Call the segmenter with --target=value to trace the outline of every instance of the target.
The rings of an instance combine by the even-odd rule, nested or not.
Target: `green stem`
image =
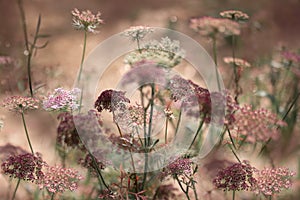
[[[194,192],[195,200],[198,200],[198,197],[196,189],[194,180],[192,180],[191,183],[192,183],[192,187]]]
[[[188,190],[187,192],[183,187],[183,186],[180,181],[177,175],[178,174],[175,174],[175,178],[179,185],[181,189],[184,193],[186,196],[188,200],[190,200],[190,198],[188,194]]]
[[[221,89],[220,82],[219,78],[220,79],[218,71],[217,56],[217,50],[216,43],[216,39],[215,37],[211,38],[213,39],[213,53],[215,65],[216,65],[215,68],[217,80],[218,88],[219,92]]]
[[[228,143],[229,147],[234,155],[238,161],[240,164],[241,162],[241,161],[234,150],[232,148],[230,144],[229,145]]]
[[[83,68],[83,64],[85,56],[86,47],[87,35],[87,31],[85,31],[84,34],[84,40],[83,49],[81,61],[79,73],[77,78],[77,82],[79,83],[81,79],[81,75]]]
[[[55,193],[52,193],[51,198],[51,200],[54,200]]]
[[[165,127],[166,125],[165,130],[165,144],[167,144],[168,140],[167,141],[168,137],[167,135],[168,129],[168,116],[166,119]]]
[[[94,164],[98,177],[99,180],[99,177],[101,181],[106,188],[107,190],[111,191],[107,184],[106,183],[102,175],[98,165],[95,158],[91,153],[90,151],[89,154],[91,156],[93,164]]]
[[[13,200],[15,199],[16,193],[18,189],[21,179],[19,178],[15,189],[13,194],[12,199]]]
[[[24,113],[24,112],[21,113],[23,124],[25,131],[28,143],[30,147],[31,153],[34,154],[34,153],[31,143],[28,132],[25,120]]]
[[[237,150],[235,143],[233,139],[230,131],[228,127],[227,130],[227,131],[230,139],[235,150]]]
[[[232,199],[233,200],[235,200],[235,190],[233,190]]]
[[[151,86],[151,92],[150,107],[150,114],[149,118],[148,131],[148,137],[147,135],[148,141],[148,146],[150,143],[150,138],[151,140],[150,136],[151,138],[152,125],[154,106],[154,96],[155,92],[154,83],[152,83]]]
[[[176,136],[178,131],[181,120],[182,112],[182,110],[180,109],[177,123],[175,131],[175,136]]]
[[[194,143],[202,128],[205,120],[206,114],[203,116],[203,118],[200,123],[197,130],[195,135],[193,139],[191,144],[190,145],[188,149],[189,151],[191,149]]]

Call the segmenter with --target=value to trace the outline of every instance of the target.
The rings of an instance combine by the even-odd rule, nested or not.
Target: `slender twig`
[[[215,68],[217,80],[218,88],[219,92],[221,89],[220,82],[219,78],[220,79],[218,71],[217,56],[217,51],[216,42],[216,38],[214,37],[212,38],[213,42],[213,53],[215,65],[216,65]]]
[[[175,174],[175,178],[179,185],[181,189],[184,193],[186,196],[188,200],[190,200],[190,198],[188,194],[188,191],[183,188],[183,186],[180,181],[177,175],[178,174]]]
[[[22,119],[23,124],[27,139],[28,143],[30,147],[31,153],[34,154],[34,153],[31,143],[28,132],[25,120],[24,113],[23,112],[21,113]]]
[[[107,190],[111,191],[107,184],[106,183],[102,175],[96,160],[95,158],[91,153],[90,151],[89,154],[91,156],[93,164],[94,164],[98,177],[106,188]]]
[[[165,127],[166,125],[165,130],[165,144],[169,143],[168,142],[168,134],[167,136],[168,130],[168,120],[169,122],[168,118],[169,117],[166,118]]]
[[[181,120],[182,112],[182,110],[180,109],[177,123],[175,130],[175,136],[176,136],[178,131]]]
[[[152,125],[154,106],[154,98],[155,92],[154,83],[152,83],[151,86],[151,92],[150,107],[150,114],[149,119],[148,130],[148,134],[147,139],[148,137],[148,146],[150,143],[152,129]]]
[[[240,164],[241,162],[241,161],[234,150],[232,148],[230,144],[228,144],[229,147],[234,155],[238,161]]]
[[[12,199],[13,200],[15,199],[16,193],[18,189],[21,179],[19,178],[15,189],[13,194]]]
[[[194,143],[202,128],[205,120],[206,114],[203,116],[203,118],[200,123],[197,130],[195,135],[188,149],[189,151],[191,149]]]
[[[230,131],[228,127],[227,130],[227,131],[230,139],[235,150],[237,150],[235,143],[233,139]]]
[[[235,200],[235,190],[233,190],[232,195],[232,200]]]

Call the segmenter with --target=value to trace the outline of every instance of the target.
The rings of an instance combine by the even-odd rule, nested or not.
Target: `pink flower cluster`
[[[251,105],[245,105],[240,107],[239,111],[235,113],[235,122],[231,128],[237,131],[238,136],[242,135],[246,137],[245,141],[252,143],[259,142],[267,142],[270,138],[275,140],[279,138],[279,132],[278,127],[287,125],[282,120],[278,119],[277,115],[263,108],[257,110],[253,110]]]
[[[93,33],[97,33],[95,29],[97,28],[97,26],[104,23],[104,21],[100,18],[101,14],[99,11],[97,14],[93,14],[90,10],[83,11],[79,11],[76,7],[75,9],[71,11],[71,12],[73,19],[73,25],[75,29],[82,30]]]
[[[296,174],[287,168],[274,168],[276,169],[269,168],[265,168],[257,173],[257,183],[255,189],[256,194],[261,193],[267,196],[270,196],[280,192],[284,189],[289,189],[292,185],[292,183],[291,178]]]
[[[36,99],[37,98],[18,96],[13,96],[7,98],[3,101],[2,106],[8,108],[10,111],[18,113],[23,113],[29,110],[35,110],[39,108],[40,104],[40,100]]]
[[[190,159],[186,158],[177,158],[176,160],[167,165],[161,173],[161,179],[163,179],[167,177],[167,176],[171,176],[173,177],[182,175],[190,177],[189,176],[193,174],[192,170],[192,166],[193,162]]]
[[[69,111],[73,111],[78,109],[80,105],[79,106],[78,99],[78,95],[80,94],[81,90],[77,88],[72,89],[71,91],[65,90],[61,88],[56,88],[58,89],[55,89],[53,94],[49,95],[43,102],[43,108],[47,111],[64,111],[62,112]]]
[[[13,59],[11,57],[7,56],[0,56],[0,65],[8,65],[12,63],[13,61]]]
[[[58,193],[58,192],[62,193],[67,190],[73,191],[77,189],[78,185],[78,183],[82,178],[81,174],[80,176],[78,172],[79,171],[72,169],[68,168],[64,168],[60,166],[48,166],[46,167],[47,169],[45,173],[44,172],[44,177],[39,184],[40,189],[45,188],[50,192],[53,193]]]
[[[217,18],[209,17],[202,17],[200,18],[194,18],[190,20],[190,28],[194,30],[203,36],[214,38],[218,35],[228,36],[235,35],[240,35],[240,25],[236,22],[232,21],[228,19]]]

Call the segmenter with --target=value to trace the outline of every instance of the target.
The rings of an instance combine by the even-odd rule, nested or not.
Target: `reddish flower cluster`
[[[239,111],[235,113],[235,122],[230,129],[236,130],[238,135],[241,135],[246,137],[245,141],[252,143],[259,142],[266,142],[271,138],[275,140],[279,138],[279,132],[278,127],[287,125],[283,121],[279,119],[276,115],[267,110],[262,108],[257,110],[252,110],[252,105],[245,105],[240,107]]]
[[[78,185],[78,183],[82,178],[82,177],[76,170],[67,168],[64,168],[60,166],[48,166],[46,172],[44,172],[44,178],[40,181],[39,185],[40,189],[45,188],[51,193],[55,193],[59,192],[62,193],[67,190],[73,191],[77,189]]]
[[[296,63],[299,63],[300,61],[300,54],[295,53],[290,51],[284,51],[281,53],[283,58],[284,58],[288,61]]]
[[[23,113],[29,110],[34,110],[38,109],[40,105],[40,101],[38,99],[30,97],[17,96],[13,96],[7,98],[3,101],[2,106],[8,108],[10,111],[18,113]]]
[[[103,110],[107,110],[110,112],[115,111],[116,109],[124,107],[124,103],[130,103],[130,101],[129,99],[125,97],[125,92],[120,91],[116,91],[111,89],[109,90],[107,90],[103,91],[97,99],[94,106],[99,112],[102,112]]]
[[[84,159],[79,159],[79,164],[84,167],[87,168],[92,175],[97,176],[97,168],[101,170],[101,169],[105,169],[105,164],[97,159],[95,158],[94,158],[97,164],[96,166],[93,160],[93,159],[90,154],[87,154]]]
[[[222,189],[225,191],[236,191],[245,190],[243,191],[251,190],[256,184],[256,180],[253,176],[256,169],[250,165],[250,164],[245,161],[242,163],[236,163],[226,168],[219,171],[213,181],[213,183],[218,189]]]
[[[267,196],[270,196],[280,192],[284,189],[288,189],[292,186],[292,182],[291,179],[295,174],[296,173],[292,172],[287,168],[274,168],[276,169],[269,168],[265,168],[265,169],[258,171],[256,179],[257,179],[257,183],[255,188],[255,192],[257,193],[261,193]]]
[[[24,179],[22,180],[28,181],[37,182],[43,178],[44,176],[42,169],[45,163],[42,159],[40,154],[32,155],[34,154],[28,153],[23,153],[25,154],[13,155],[9,156],[2,164],[1,167],[4,173],[8,175],[13,178]]]
[[[163,179],[167,177],[167,176],[171,176],[173,177],[183,175],[188,177],[193,174],[192,170],[192,166],[193,162],[190,159],[186,158],[177,158],[177,159],[166,166],[161,173],[161,179]]]
[[[170,79],[168,87],[171,93],[171,99],[173,99],[175,101],[181,100],[182,102],[187,101],[190,97],[195,95],[193,90],[191,86],[189,81],[183,78],[178,75],[176,75]]]

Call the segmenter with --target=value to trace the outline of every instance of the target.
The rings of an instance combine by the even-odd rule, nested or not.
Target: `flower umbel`
[[[39,108],[40,102],[38,99],[30,97],[17,96],[13,96],[7,98],[3,101],[2,106],[8,108],[10,111],[18,113],[23,113],[29,110],[35,110]]]
[[[140,40],[142,39],[148,34],[153,32],[154,30],[155,29],[145,26],[133,26],[123,32],[123,36],[131,38],[134,41]]]
[[[179,158],[169,164],[164,169],[161,173],[161,178],[163,179],[167,177],[167,176],[171,176],[173,177],[182,175],[185,176],[189,177],[193,173],[192,166],[193,162],[190,159],[186,158]]]
[[[62,193],[67,190],[73,191],[77,189],[78,185],[78,183],[82,178],[82,177],[76,170],[68,168],[64,168],[60,166],[47,166],[46,168],[46,172],[44,173],[44,177],[39,184],[40,189],[45,188],[51,193],[58,193],[58,192]]]
[[[55,89],[53,94],[49,95],[43,102],[43,108],[47,111],[58,111],[62,112],[71,111],[77,110],[80,106],[78,102],[78,95],[80,94],[81,90],[77,88],[72,89],[71,91],[65,90],[61,88],[56,88],[58,89]]]
[[[93,14],[90,10],[83,11],[79,11],[76,7],[75,9],[71,11],[71,12],[73,19],[73,25],[75,29],[82,30],[93,33],[97,33],[96,29],[99,25],[104,23],[102,19],[100,18],[101,14],[99,11],[97,14]]]
[[[129,99],[125,97],[125,92],[112,90],[110,89],[111,90],[106,90],[102,92],[96,101],[94,107],[100,112],[104,111],[102,110],[107,110],[110,112],[115,111],[117,108],[124,107],[124,103],[130,103],[130,101]]]
[[[241,11],[237,10],[226,10],[228,11],[224,11],[220,13],[220,16],[224,17],[222,18],[226,18],[236,21],[245,21],[249,19],[249,16],[245,13]]]
[[[243,191],[251,190],[256,184],[256,179],[252,176],[255,174],[253,174],[256,169],[249,164],[248,162],[244,161],[242,162],[244,163],[236,163],[226,168],[219,171],[213,181],[213,183],[218,189],[222,189],[225,191],[236,191],[245,190]]]
[[[43,178],[44,175],[42,171],[42,167],[43,167],[45,163],[42,159],[40,154],[32,155],[34,154],[28,153],[23,153],[25,154],[13,155],[9,156],[2,164],[1,167],[4,173],[8,175],[13,178],[17,178],[22,179],[26,181],[38,182],[39,180]]]
[[[291,178],[296,174],[287,168],[276,168],[274,169],[270,168],[266,168],[257,172],[257,182],[255,190],[256,193],[261,193],[267,196],[270,196],[280,192],[284,189],[288,189],[292,186],[292,182]]]

